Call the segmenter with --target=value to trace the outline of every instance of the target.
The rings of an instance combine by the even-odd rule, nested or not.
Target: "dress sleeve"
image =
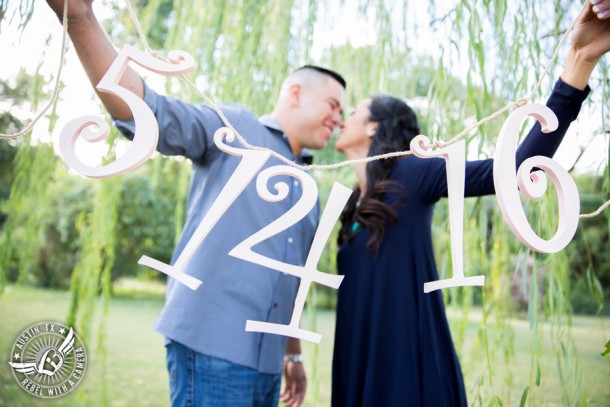
[[[548,133],[543,133],[539,122],[535,123],[517,150],[516,157],[517,169],[525,159],[538,155],[552,157],[558,148],[570,125],[579,114],[582,104],[590,92],[588,85],[585,90],[579,90],[564,82],[559,78],[546,104],[557,116],[559,124],[555,131]],[[495,194],[493,175],[493,159],[474,161],[467,161],[465,169],[465,196],[477,196]],[[430,160],[439,160],[433,165],[438,173],[427,175],[428,181],[421,185],[429,190],[420,192],[429,200],[433,201],[447,196],[446,170],[443,159],[426,159]]]
[[[548,133],[543,133],[539,122],[535,123],[528,135],[521,144],[517,151],[516,161],[518,166],[527,158],[533,156],[540,155],[552,157],[557,150],[570,125],[577,117],[580,111],[582,104],[590,92],[588,85],[584,90],[580,90],[571,86],[564,82],[559,78],[546,104],[556,115],[559,123],[558,127],[555,131]]]
[[[159,129],[159,138],[157,149],[160,153],[167,155],[179,155],[184,156],[194,161],[203,160],[210,147],[215,148],[213,138],[215,131],[225,125],[211,106],[190,104],[175,98],[160,95],[144,84],[144,100],[156,117]],[[135,130],[135,121],[131,120],[123,120],[113,119],[116,126],[123,135],[129,139],[133,138]],[[237,105],[224,105],[220,107],[231,123],[236,124],[239,120],[241,107]]]

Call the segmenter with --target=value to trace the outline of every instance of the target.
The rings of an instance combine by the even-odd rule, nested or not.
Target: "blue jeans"
[[[170,391],[171,405],[175,407],[218,407],[222,406],[241,407],[251,407],[255,406],[266,407],[278,406],[281,380],[281,374],[268,374],[260,373],[254,369],[232,363],[228,361],[196,352],[172,340],[166,347],[167,353],[167,364],[170,380]]]

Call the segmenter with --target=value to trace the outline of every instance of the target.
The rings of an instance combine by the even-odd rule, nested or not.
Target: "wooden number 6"
[[[517,130],[527,116],[532,116],[539,120],[544,132],[554,131],[558,125],[557,117],[549,108],[541,104],[531,103],[515,110],[504,123],[499,136],[494,161],[494,182],[497,200],[505,220],[517,238],[528,247],[539,252],[553,253],[562,250],[572,239],[577,229],[580,209],[579,194],[575,183],[568,173],[558,163],[547,157],[541,156],[530,157],[523,162],[515,175],[516,162],[515,157]],[[559,224],[555,236],[549,240],[542,239],[533,231],[527,219],[522,206],[519,194],[519,190],[529,199],[540,197],[544,194],[547,188],[547,179],[545,173],[550,177],[554,184],[557,192],[559,206]],[[546,171],[538,171],[531,172],[535,167]]]
[[[59,149],[64,161],[77,172],[85,176],[95,178],[103,178],[118,175],[129,171],[144,163],[154,153],[158,139],[158,125],[153,113],[142,99],[127,89],[120,86],[119,82],[131,60],[143,67],[161,74],[180,74],[192,71],[195,66],[193,58],[185,52],[179,51],[170,52],[169,57],[174,63],[168,63],[153,57],[127,44],[121,51],[97,86],[100,91],[115,94],[126,102],[133,114],[136,129],[131,147],[125,154],[113,162],[101,167],[91,167],[83,163],[77,156],[74,149],[77,140],[79,136],[90,142],[101,141],[109,135],[109,127],[102,118],[95,116],[88,116],[76,118],[66,124],[60,135]],[[97,130],[92,130],[92,126],[97,126]]]

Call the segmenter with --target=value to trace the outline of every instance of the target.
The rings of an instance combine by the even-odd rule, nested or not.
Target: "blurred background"
[[[58,157],[57,137],[65,122],[82,115],[105,115],[68,41],[66,57],[60,62],[62,26],[44,2],[31,0],[0,0],[0,133],[14,133],[28,124],[52,97],[59,64],[64,63],[58,99],[27,136],[0,141],[0,316],[0,405],[168,405],[168,395],[163,340],[151,327],[163,303],[165,275],[136,264],[143,254],[167,263],[182,224],[191,164],[185,159],[156,155],[132,173],[105,179],[87,179],[76,174]],[[367,96],[385,92],[406,99],[420,115],[423,134],[445,141],[512,101],[526,96],[542,75],[562,37],[578,15],[583,3],[569,1],[515,0],[433,1],[393,0],[318,1],[314,0],[131,0],[150,46],[162,54],[174,49],[188,50],[199,65],[188,77],[215,102],[239,102],[259,114],[270,113],[285,74],[306,63],[329,66],[347,78],[346,110]],[[521,244],[505,224],[494,196],[465,200],[464,265],[465,275],[486,275],[485,286],[444,289],[453,335],[465,375],[469,403],[476,405],[610,405],[610,356],[602,357],[609,341],[610,257],[610,211],[580,222],[575,238],[563,251],[553,255],[534,253]],[[9,352],[16,335],[35,321],[62,320],[74,326],[87,345],[92,363],[81,389],[55,401],[40,401],[24,393],[10,375]],[[610,198],[608,80],[608,57],[603,58],[589,83],[593,90],[555,158],[571,173],[579,188],[582,214],[592,212]],[[313,284],[301,324],[324,335],[320,344],[303,344],[309,381],[306,406],[329,406],[335,290]],[[144,47],[123,1],[96,1],[93,7],[116,46]],[[557,197],[552,185],[542,199],[524,203],[532,228],[548,240],[557,228]],[[506,113],[466,137],[469,159],[491,157]],[[77,144],[79,156],[92,165],[112,162],[130,146],[113,131],[108,140],[94,145]],[[446,200],[437,207],[434,235],[440,274],[451,276],[451,248]],[[205,102],[182,81],[139,70],[153,89],[195,103]],[[314,173],[323,205],[335,181],[351,187],[355,181],[348,167]],[[533,100],[543,103],[560,73],[569,42],[565,42]],[[318,269],[335,274],[336,235],[328,243]],[[316,153],[316,163],[342,162],[331,141],[327,149]]]

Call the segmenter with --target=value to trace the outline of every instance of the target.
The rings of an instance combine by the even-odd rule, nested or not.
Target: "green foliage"
[[[8,142],[0,142],[0,231],[7,215],[4,211],[4,204],[9,197],[11,185],[12,185],[14,176],[13,173],[13,161],[17,152],[17,148]],[[9,114],[2,114],[0,117],[0,128],[9,128],[14,125],[20,125],[20,122]]]
[[[0,93],[3,97],[3,101],[11,102],[16,104],[21,103],[28,99],[28,94],[35,85],[36,81],[40,79],[40,75],[32,76],[28,75],[25,69],[21,68],[16,76],[6,81],[0,79]],[[9,111],[2,114],[12,117]],[[2,123],[3,126],[8,123]]]
[[[570,288],[571,302],[574,311],[585,313],[603,313],[608,314],[610,310],[604,305],[610,300],[610,238],[607,220],[606,216],[599,216],[591,218],[582,219],[574,239],[565,250],[569,260],[572,284]],[[603,189],[602,178],[580,177],[576,179],[581,199],[581,213],[587,213],[594,212],[605,200],[597,192]]]
[[[78,260],[71,277],[72,302],[66,324],[77,326],[83,337],[88,339],[92,329],[91,322],[95,308],[96,298],[100,291],[106,293],[102,297],[103,301],[107,301],[110,291],[110,275],[115,259],[115,251],[116,229],[120,199],[121,177],[115,177],[102,180],[93,187],[93,208],[85,220],[81,235],[83,240],[82,253]]]
[[[35,285],[45,287],[70,287],[70,277],[83,251],[84,238],[91,219],[95,197],[94,182],[67,174],[63,168],[56,171],[53,178],[53,192],[47,204],[38,209],[44,222],[39,246],[32,252],[12,251],[5,266],[10,281],[16,282],[24,255],[32,259],[25,279]],[[136,263],[143,253],[162,261],[169,262],[175,238],[175,198],[171,179],[179,163],[173,160],[165,161],[159,157],[152,162],[162,164],[157,181],[157,188],[153,187],[154,176],[151,172],[152,167],[126,178],[120,185],[121,190],[119,200],[122,204],[116,224],[116,263],[111,269],[111,281],[126,276],[134,276],[147,271]],[[12,242],[11,247],[20,247],[27,244],[25,229],[20,229],[10,235]],[[10,168],[12,164],[10,156],[14,149],[7,143],[1,143],[0,150],[10,159],[0,161],[0,166]],[[12,211],[12,217],[22,219],[30,214]],[[5,186],[11,187],[9,170],[4,176],[9,182]],[[151,275],[158,279],[164,276],[156,272]],[[33,150],[46,147],[36,146]]]
[[[36,266],[30,271],[35,285],[44,287],[65,288],[69,287],[71,275],[81,255],[82,248],[81,230],[91,209],[91,202],[93,198],[93,193],[91,185],[81,178],[66,174],[63,170],[57,170],[53,186],[54,192],[49,206],[44,209],[46,222],[44,236],[44,243],[35,254]]]
[[[140,273],[145,273],[156,279],[165,279],[163,274],[141,267],[137,263],[141,255],[145,254],[165,263],[169,263],[175,239],[174,201],[173,190],[169,189],[172,184],[171,179],[162,179],[158,188],[154,188],[150,175],[140,170],[138,174],[127,176],[121,187],[121,204],[117,226],[116,261],[112,271],[112,280],[126,276],[134,276]],[[164,160],[168,163],[172,163],[172,160]],[[162,163],[161,157],[156,162]],[[168,171],[164,174],[172,173]]]
[[[18,267],[18,279],[24,282],[29,279],[28,275],[35,266],[35,254],[43,244],[43,235],[45,224],[44,212],[43,208],[49,205],[49,189],[50,181],[57,159],[50,146],[41,146],[36,148],[26,143],[18,150],[15,160],[15,178],[12,185],[9,199],[4,209],[8,216],[1,239],[2,244],[0,248],[0,263],[2,270],[8,270],[13,267]]]
[[[10,23],[11,22],[16,19],[18,20],[18,30],[22,30],[26,27],[30,20],[34,11],[35,0],[19,0],[18,4],[7,16],[7,12],[9,12],[9,0],[0,0],[0,30],[1,31],[3,22],[7,17]],[[16,0],[13,0],[13,6],[16,2]]]

